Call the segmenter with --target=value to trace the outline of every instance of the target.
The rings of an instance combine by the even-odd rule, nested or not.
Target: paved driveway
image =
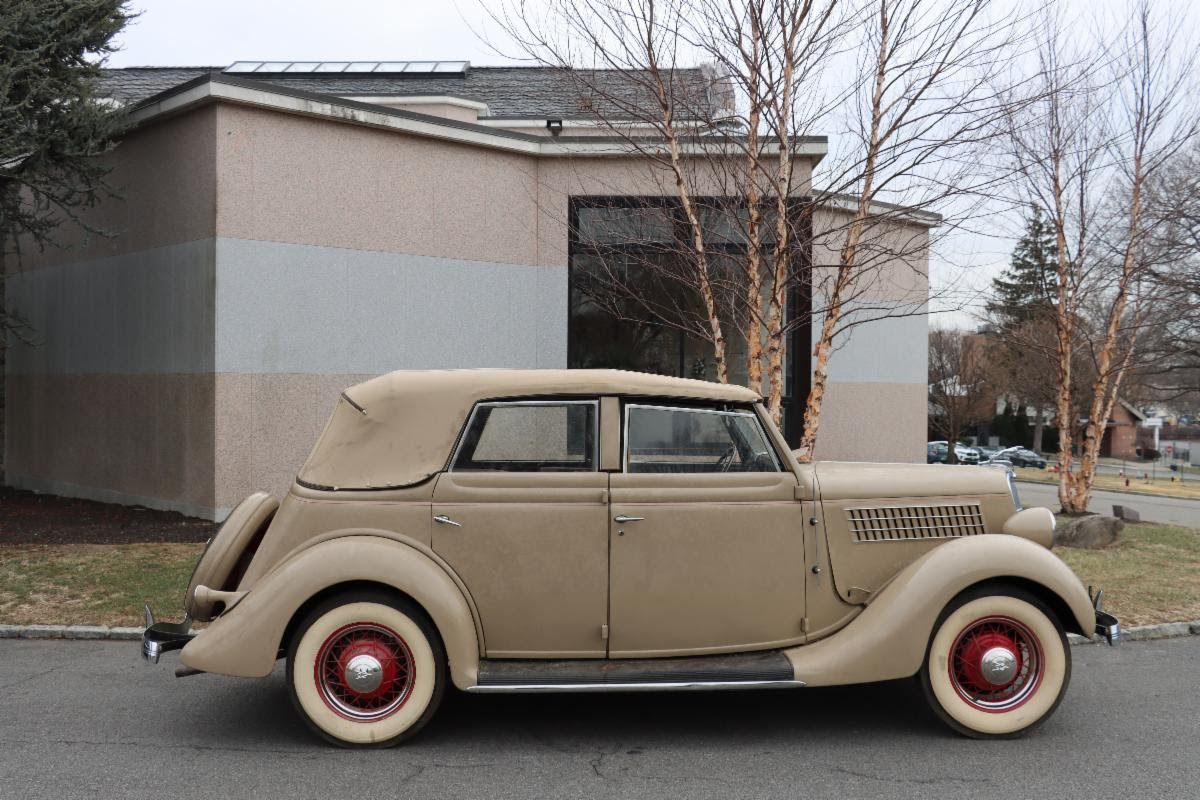
[[[1200,529],[1200,500],[1150,496],[1099,490],[1093,491],[1089,505],[1090,511],[1111,516],[1113,504],[1130,506],[1139,512],[1143,520],[1175,524]],[[1053,485],[1019,481],[1018,488],[1023,504],[1027,506],[1046,506],[1056,511],[1061,507],[1057,498],[1057,486]]]
[[[293,715],[280,673],[261,682],[205,675],[175,679],[170,664],[146,667],[137,659],[137,643],[0,641],[0,796],[7,798],[394,798],[775,798],[1108,798],[1195,797],[1200,783],[1200,692],[1196,692],[1200,636],[1179,640],[1076,647],[1073,683],[1060,711],[1034,735],[1018,741],[979,742],[956,737],[930,718],[907,682],[855,688],[764,692],[499,697],[450,694],[431,726],[411,745],[388,751],[352,752],[328,747],[310,735]]]

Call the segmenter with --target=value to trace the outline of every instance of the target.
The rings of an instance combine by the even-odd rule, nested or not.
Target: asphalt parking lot
[[[6,798],[368,798],[399,797],[510,798],[535,797],[767,798],[772,797],[1005,798],[1195,797],[1200,783],[1200,691],[1200,636],[1176,640],[1076,647],[1073,683],[1059,712],[1036,733],[1022,740],[979,742],[953,736],[925,712],[923,702],[907,683],[796,691],[611,695],[469,696],[453,691],[428,729],[408,746],[386,751],[343,751],[323,744],[307,732],[290,707],[280,671],[261,682],[206,675],[173,678],[173,655],[156,667],[139,662],[137,642],[0,641],[0,796]]]

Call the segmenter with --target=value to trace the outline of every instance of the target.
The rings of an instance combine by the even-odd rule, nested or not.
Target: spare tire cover
[[[278,509],[280,503],[274,497],[264,492],[256,492],[245,499],[232,511],[216,535],[210,542],[194,570],[185,598],[185,608],[193,620],[207,621],[212,618],[214,603],[210,602],[201,603],[194,598],[196,586],[203,585],[216,590],[222,589],[246,547],[254,536]]]

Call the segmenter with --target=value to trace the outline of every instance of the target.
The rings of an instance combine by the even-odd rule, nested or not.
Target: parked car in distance
[[[1008,458],[1014,466],[1025,467],[1030,467],[1040,469],[1045,469],[1047,464],[1046,459],[1034,451],[1024,448],[1019,448],[1011,453]]]
[[[984,446],[976,446],[974,448],[980,456],[980,461],[981,463],[989,459],[1002,449],[998,447]]]
[[[944,441],[932,441],[927,444],[927,463],[948,463],[948,443]],[[974,448],[960,444],[956,444],[955,449],[958,464],[979,464],[981,459],[979,452]]]
[[[399,743],[428,723],[447,689],[492,693],[821,687],[916,677],[933,712],[956,731],[978,738],[1019,736],[1048,718],[1064,696],[1072,670],[1066,632],[1119,638],[1119,625],[1050,549],[1055,517],[1045,508],[1020,509],[1007,468],[950,469],[910,464],[805,463],[790,450],[757,393],[737,386],[609,370],[452,370],[390,373],[345,390],[286,497],[256,492],[237,505],[202,555],[184,595],[184,622],[155,622],[148,607],[142,654],[155,663],[166,650],[181,650],[178,673],[268,677],[282,657],[291,704],[315,733],[340,746],[378,747]]]

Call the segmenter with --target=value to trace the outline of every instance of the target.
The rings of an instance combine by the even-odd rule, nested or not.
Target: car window
[[[632,473],[765,472],[779,472],[780,467],[757,417],[752,412],[632,405],[626,406],[625,453],[626,471]]]
[[[518,401],[479,403],[474,409],[452,463],[452,469],[458,471],[592,471],[596,469],[597,401]]]

